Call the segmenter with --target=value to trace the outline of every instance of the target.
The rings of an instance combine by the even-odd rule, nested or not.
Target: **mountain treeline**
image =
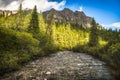
[[[112,74],[114,75],[116,79],[120,79],[120,68],[119,70],[120,64],[120,38],[120,31],[116,30],[112,31],[114,30],[108,29],[110,30],[103,29],[101,30],[97,28],[97,24],[93,18],[91,25],[92,25],[91,28],[83,28],[82,25],[73,24],[69,23],[64,24],[64,23],[58,24],[60,23],[56,23],[51,19],[50,23],[45,22],[43,18],[42,13],[37,13],[37,7],[35,6],[33,10],[29,13],[28,14],[24,13],[24,10],[22,10],[22,5],[20,5],[18,12],[19,13],[9,16],[7,16],[1,15],[0,20],[0,74],[6,73],[6,72],[19,69],[21,65],[37,57],[49,55],[58,51],[65,50],[69,50],[87,53],[96,57],[106,62],[107,62],[111,69]]]

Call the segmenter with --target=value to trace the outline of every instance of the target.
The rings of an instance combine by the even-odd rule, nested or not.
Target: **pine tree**
[[[22,5],[21,3],[18,10],[18,14],[16,16],[17,21],[16,19],[17,22],[16,23],[16,29],[20,31],[23,26],[23,14]]]
[[[91,24],[92,26],[90,30],[90,37],[89,42],[89,46],[93,47],[97,45],[98,45],[98,39],[97,26],[95,20],[93,19]]]
[[[46,28],[47,24],[45,22],[43,18],[42,12],[40,12],[39,17],[39,24],[40,32],[41,34],[45,34],[46,32]]]
[[[22,12],[22,4],[20,4],[18,13],[22,14],[23,10]]]
[[[35,6],[32,12],[31,17],[30,23],[28,27],[28,32],[32,33],[35,34],[33,33],[38,33],[39,31],[39,22],[38,18],[37,7]]]

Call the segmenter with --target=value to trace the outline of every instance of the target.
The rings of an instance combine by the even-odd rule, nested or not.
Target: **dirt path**
[[[33,61],[27,64],[21,69],[20,70],[10,74],[5,75],[1,80],[110,80],[111,78],[109,71],[107,68],[105,63],[99,60],[92,57],[92,56],[81,53],[77,53],[70,51],[62,51],[64,52],[59,52],[55,54],[53,54],[49,57],[44,57],[44,58]]]

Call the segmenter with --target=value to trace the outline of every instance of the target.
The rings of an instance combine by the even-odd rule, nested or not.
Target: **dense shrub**
[[[19,68],[19,67],[21,63],[29,61],[33,56],[40,55],[39,41],[37,39],[33,38],[31,34],[24,32],[19,32],[9,29],[5,29],[7,28],[0,27],[0,68],[3,72],[6,69],[15,69]]]
[[[109,47],[108,52],[109,59],[108,60],[110,61],[108,61],[112,69],[113,74],[115,75],[117,79],[119,79],[120,73],[120,68],[119,70],[120,66],[120,43],[115,43],[117,44],[113,44]]]

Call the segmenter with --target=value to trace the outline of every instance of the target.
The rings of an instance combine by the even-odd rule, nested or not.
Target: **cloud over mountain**
[[[19,6],[19,5],[22,1],[23,7],[23,9],[28,8],[32,9],[35,5],[37,5],[38,11],[45,11],[50,9],[53,8],[57,10],[59,10],[63,9],[64,5],[65,5],[66,1],[64,0],[60,2],[53,1],[43,0],[19,0],[21,1],[15,0],[0,0],[0,9],[5,10],[17,10]]]
[[[103,24],[101,25],[108,28],[112,28],[112,27],[116,28],[120,28],[120,22],[116,22],[114,23],[105,25]]]

